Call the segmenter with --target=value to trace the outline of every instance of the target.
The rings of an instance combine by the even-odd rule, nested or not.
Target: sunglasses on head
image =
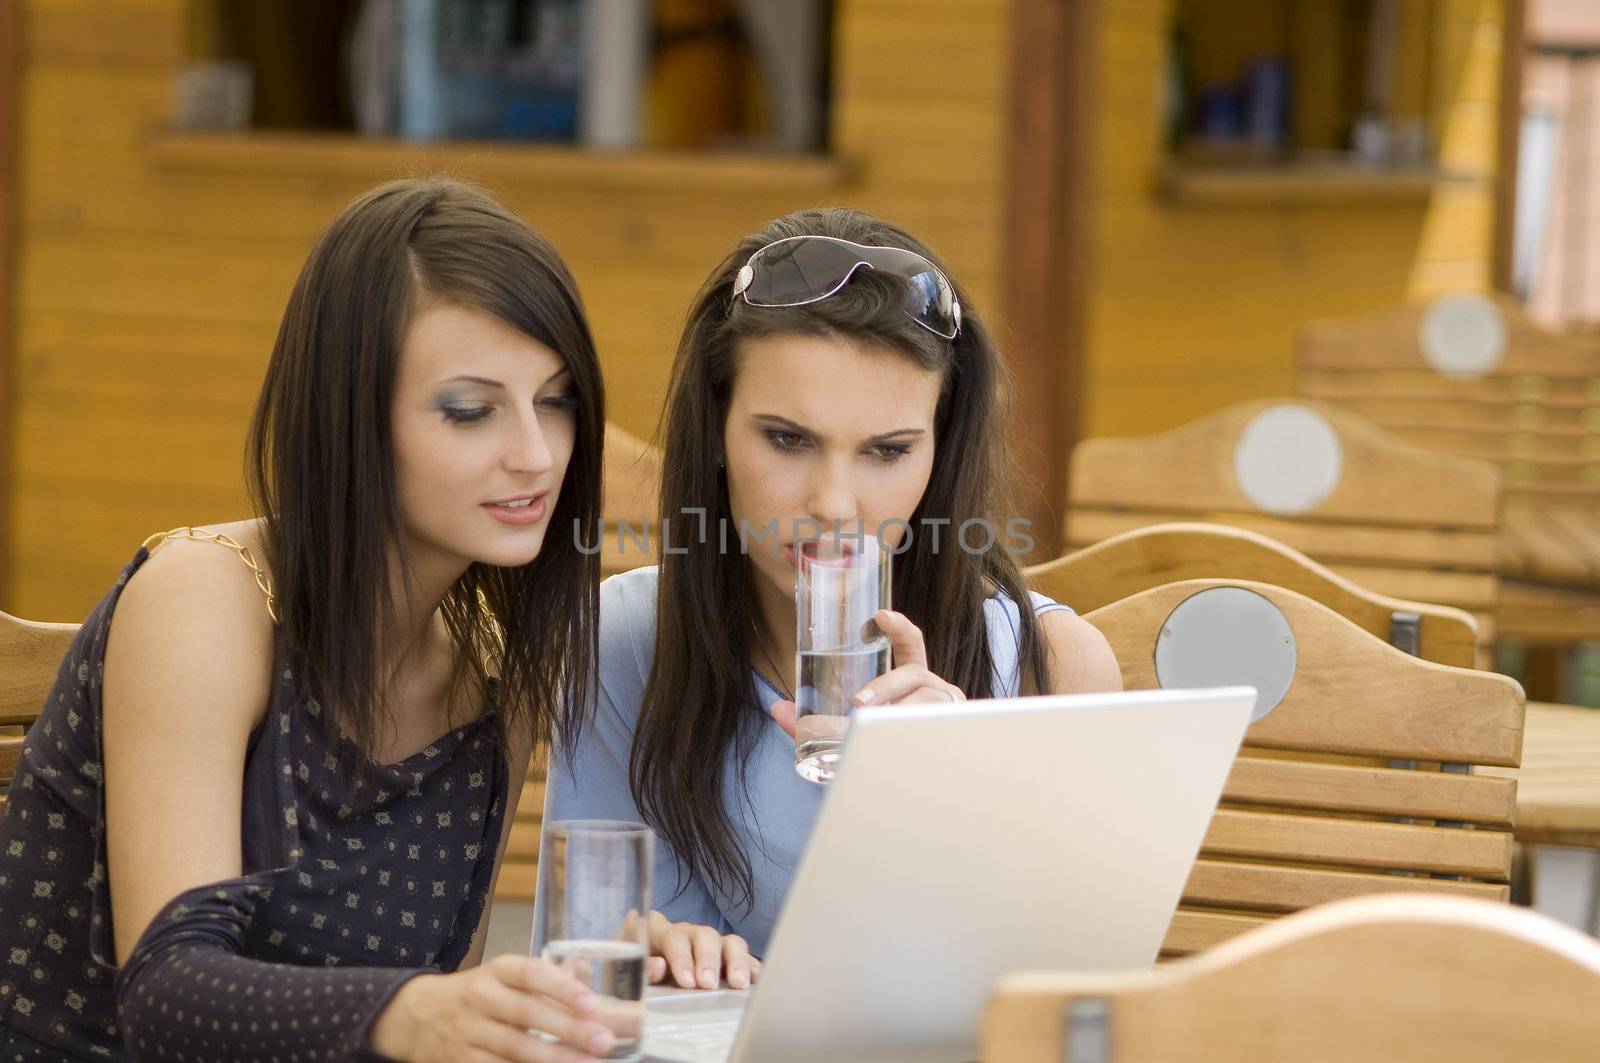
[[[922,255],[900,248],[864,245],[832,237],[807,235],[776,240],[755,252],[740,270],[734,282],[734,296],[753,306],[775,308],[802,306],[824,300],[841,291],[858,269],[871,267],[908,281],[906,312],[923,328],[947,340],[955,339],[960,329],[961,311],[948,278]]]

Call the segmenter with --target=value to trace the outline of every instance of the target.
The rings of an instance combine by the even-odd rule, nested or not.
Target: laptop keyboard
[[[647,1021],[644,1050],[647,1057],[661,1060],[665,1063],[723,1063],[731,1050],[739,1024],[739,1019],[684,1022],[660,1022],[652,1018]]]

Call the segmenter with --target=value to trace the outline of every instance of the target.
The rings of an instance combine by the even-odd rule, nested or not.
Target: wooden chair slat
[[[6,736],[0,738],[0,790],[8,787],[15,774],[17,766],[20,761],[24,739],[20,736]]]
[[[1224,941],[1273,922],[1273,917],[1252,914],[1219,912],[1188,908],[1178,908],[1161,947],[1162,956],[1180,956],[1210,948]]]
[[[1186,522],[1142,527],[1106,539],[1084,549],[1027,570],[1029,585],[1085,613],[1160,584],[1188,579],[1221,577],[1253,580],[1291,589],[1323,604],[1378,637],[1388,639],[1396,612],[1416,613],[1420,618],[1420,657],[1445,664],[1472,668],[1476,658],[1476,625],[1471,615],[1461,610],[1382,595],[1363,588],[1276,540],[1243,528],[1217,524]]]
[[[1335,524],[1309,520],[1280,519],[1257,513],[1205,508],[1183,513],[1171,506],[1132,507],[1115,511],[1075,506],[1066,518],[1066,539],[1071,546],[1083,547],[1155,524],[1202,522],[1232,526],[1256,532],[1326,564],[1336,561],[1429,567],[1447,565],[1467,571],[1489,571],[1498,562],[1496,533],[1490,531],[1443,528],[1405,528]]]
[[[1384,594],[1426,601],[1445,602],[1468,611],[1485,611],[1494,609],[1499,601],[1500,581],[1493,573],[1383,567],[1333,562],[1330,567],[1346,578]]]
[[[1509,828],[1514,820],[1517,786],[1508,778],[1299,761],[1243,755],[1237,759],[1225,785],[1223,799],[1227,803],[1422,819],[1452,819],[1464,822]]]
[[[508,851],[501,863],[495,889],[495,900],[508,900],[530,902],[534,900],[537,880],[537,867],[536,858],[532,860],[516,858]]]
[[[1516,765],[1521,745],[1523,696],[1514,680],[1492,673],[1456,669],[1413,658],[1381,642],[1321,605],[1292,591],[1247,581],[1191,580],[1154,588],[1088,614],[1086,618],[1105,634],[1116,654],[1127,689],[1157,688],[1153,649],[1165,621],[1175,607],[1197,592],[1220,586],[1240,586],[1266,597],[1282,611],[1295,635],[1298,658],[1296,678],[1278,709],[1250,727],[1245,741],[1251,745],[1277,749],[1476,764]]]
[[[1331,319],[1311,322],[1300,333],[1297,344],[1297,363],[1311,371],[1408,370],[1437,377],[1422,351],[1419,335],[1427,304],[1399,304],[1384,314],[1358,319]],[[1503,361],[1473,383],[1507,380],[1517,383],[1529,377],[1550,378],[1543,386],[1552,388],[1565,378],[1582,382],[1594,376],[1600,352],[1590,343],[1553,333],[1534,323],[1512,297],[1499,293],[1484,293],[1496,305],[1507,332]]]
[[[1227,861],[1203,857],[1197,861],[1184,888],[1182,900],[1184,904],[1277,913],[1291,912],[1340,899],[1385,892],[1443,892],[1491,900],[1508,900],[1509,887],[1498,883],[1320,869]]]
[[[1512,860],[1512,836],[1504,832],[1390,823],[1347,818],[1279,814],[1223,808],[1216,813],[1202,845],[1202,854],[1222,858],[1244,858],[1389,870],[1431,871],[1507,882]]]
[[[29,725],[38,714],[44,699],[54,682],[61,663],[78,629],[78,625],[32,622],[0,612],[0,725]]]
[[[1214,1063],[1219,1060],[1295,1060],[1301,1063],[1388,1059],[1491,1063],[1509,1059],[1572,1063],[1591,1060],[1600,1041],[1600,1010],[1584,1004],[1600,995],[1600,947],[1593,939],[1531,911],[1440,896],[1387,896],[1364,898],[1288,917],[1153,972],[1018,972],[999,981],[982,1022],[980,1053],[985,1063],[1052,1063],[1090,1057],[1102,1063]]]
[[[1499,477],[1492,468],[1464,459],[1433,453],[1399,443],[1369,422],[1335,406],[1307,401],[1337,431],[1343,454],[1343,473],[1327,497],[1306,515],[1323,521],[1376,522],[1395,526],[1497,528],[1500,491]],[[1072,506],[1112,508],[1149,505],[1154,498],[1179,511],[1252,511],[1256,509],[1233,477],[1231,455],[1243,428],[1258,414],[1282,403],[1267,400],[1241,403],[1164,434],[1140,439],[1090,439],[1077,446],[1071,460]]]

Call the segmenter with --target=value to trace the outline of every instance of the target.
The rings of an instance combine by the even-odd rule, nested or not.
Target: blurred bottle
[[[657,0],[655,7],[653,62],[647,85],[643,124],[645,144],[660,148],[695,148],[749,145],[761,141],[767,130],[767,102],[757,59],[741,23],[735,0]]]

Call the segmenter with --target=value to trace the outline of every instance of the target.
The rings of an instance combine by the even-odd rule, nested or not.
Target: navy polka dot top
[[[241,877],[196,888],[175,898],[153,919],[124,968],[115,967],[106,872],[100,736],[103,661],[110,620],[121,589],[149,554],[142,548],[79,631],[38,720],[30,727],[0,823],[0,1060],[371,1060],[364,1047],[369,1026],[400,984],[419,972],[456,969],[465,957],[489,895],[508,791],[508,772],[490,711],[398,764],[380,765],[365,757],[339,729],[280,652],[267,712],[249,739],[244,780]]]

